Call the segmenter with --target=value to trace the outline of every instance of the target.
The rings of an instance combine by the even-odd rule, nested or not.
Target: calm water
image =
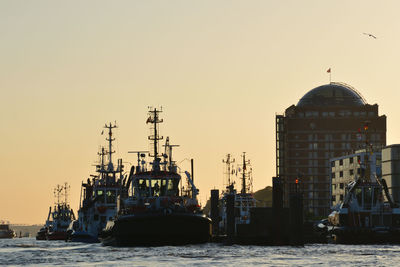
[[[100,244],[67,243],[63,241],[37,241],[32,238],[21,238],[23,239],[0,240],[0,265],[60,265],[75,266],[79,265],[124,266],[190,266],[194,265],[201,266],[239,266],[243,267],[251,265],[296,266],[307,266],[311,265],[326,266],[336,266],[340,265],[353,266],[400,266],[400,246],[392,245],[368,246],[333,245],[307,245],[303,247],[273,247],[251,246],[226,246],[215,244],[194,245],[182,247],[170,247],[172,246],[149,248],[140,247],[134,248],[122,248],[104,247]]]

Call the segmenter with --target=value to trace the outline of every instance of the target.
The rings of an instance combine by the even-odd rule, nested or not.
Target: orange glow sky
[[[195,158],[195,177],[203,205],[212,188],[222,188],[223,172],[222,160],[226,153],[233,153],[238,161],[241,152],[245,151],[252,162],[255,190],[271,185],[271,177],[275,175],[274,115],[295,103],[310,89],[329,82],[329,77],[325,70],[332,67],[332,80],[347,83],[359,90],[370,104],[379,103],[380,113],[388,116],[388,144],[400,143],[400,114],[398,106],[400,95],[398,73],[400,58],[400,1],[323,1],[319,0],[267,1],[217,1],[213,0],[193,1],[133,1],[34,1],[2,0],[0,4],[0,119],[1,123],[0,154],[0,218],[16,223],[44,223],[49,207],[54,202],[53,187],[66,181],[71,184],[70,201],[75,211],[78,206],[81,181],[93,173],[98,147],[104,143],[100,133],[105,122],[116,121],[119,127],[116,133],[118,157],[133,163],[136,157],[126,151],[148,148],[146,119],[148,106],[164,106],[162,134],[170,137],[172,143],[181,145],[174,153],[177,161],[187,158]],[[363,32],[373,33],[378,39],[367,37]],[[184,160],[182,167],[189,170],[189,162]]]

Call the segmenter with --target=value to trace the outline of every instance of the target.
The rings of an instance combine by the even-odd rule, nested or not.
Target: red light
[[[297,180],[296,178],[295,183],[298,184],[299,182],[298,178]]]

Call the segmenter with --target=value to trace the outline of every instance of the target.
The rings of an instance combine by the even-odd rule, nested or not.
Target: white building
[[[330,172],[331,188],[331,201],[332,207],[343,201],[345,196],[345,189],[348,183],[352,182],[357,177],[363,176],[366,168],[365,164],[367,157],[366,158],[367,152],[364,150],[355,151],[356,153],[340,157],[330,159],[331,173]],[[375,152],[369,155],[370,167],[370,178],[373,182],[377,177],[381,178],[382,175],[381,170],[381,152]]]
[[[389,193],[392,195],[393,199],[396,203],[400,203],[400,144],[391,145],[386,147],[382,149],[382,176],[386,181],[389,189]]]

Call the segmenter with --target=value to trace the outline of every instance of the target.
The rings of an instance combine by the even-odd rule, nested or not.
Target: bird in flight
[[[363,34],[373,38],[376,39],[378,38],[372,34],[368,33],[366,33],[364,32]]]

